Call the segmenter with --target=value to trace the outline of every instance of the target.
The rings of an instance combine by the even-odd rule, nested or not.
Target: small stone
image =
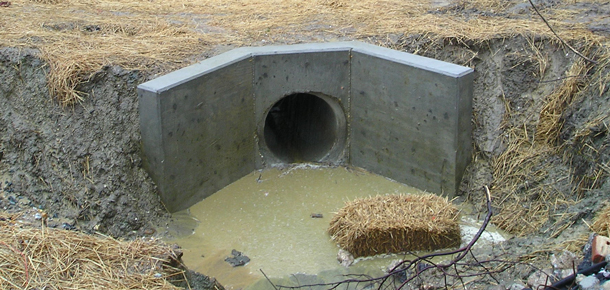
[[[560,276],[561,279],[565,278],[573,274],[574,274],[574,270],[572,269],[564,269],[559,272]]]
[[[227,262],[233,267],[241,266],[246,265],[249,261],[250,263],[250,258],[244,255],[240,252],[234,249],[233,249],[231,255],[232,253],[233,257],[228,257],[224,260]]]
[[[507,289],[510,290],[521,290],[525,288],[525,285],[518,283],[514,283]]]
[[[75,226],[72,225],[68,223],[63,223],[62,226],[63,229],[66,230],[74,230],[76,229]]]
[[[343,249],[338,250],[337,259],[338,260],[340,264],[346,267],[350,266],[354,261],[354,258],[352,254],[347,251]]]
[[[540,286],[547,286],[552,285],[555,279],[554,278],[550,273],[553,273],[551,269],[545,269],[542,271],[537,271],[530,275],[527,281],[527,283],[531,288],[535,289],[539,287]]]
[[[599,284],[599,280],[594,276],[588,276],[584,278],[578,283],[580,289],[584,290],[591,289],[595,286]]]
[[[563,250],[560,255],[553,254],[551,257],[551,263],[553,266],[555,270],[559,270],[572,269],[576,266],[580,264],[582,261],[573,253],[569,251],[565,250]]]

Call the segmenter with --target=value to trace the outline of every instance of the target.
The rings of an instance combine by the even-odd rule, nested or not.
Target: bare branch
[[[585,56],[578,51],[560,37],[554,30],[548,22],[542,15],[532,1],[533,0],[528,0],[530,4],[534,10],[547,26],[554,35],[566,46],[572,51],[579,56],[587,61],[592,63],[594,64],[598,64],[597,61],[596,61]]]

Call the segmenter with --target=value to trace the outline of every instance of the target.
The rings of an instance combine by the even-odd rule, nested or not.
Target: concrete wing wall
[[[150,82],[140,88],[141,114],[145,116],[154,110],[158,112],[159,120],[154,129],[147,128],[150,122],[141,123],[145,154],[149,156],[148,169],[159,188],[162,201],[171,213],[188,207],[254,170],[254,137],[255,125],[253,121],[254,103],[252,91],[252,65],[248,57],[221,67],[214,67],[213,73],[200,74],[206,67],[206,62],[201,62],[198,76],[169,87],[161,87],[165,79],[175,77],[185,77],[179,73],[167,75],[157,82]],[[157,109],[152,104],[148,99],[156,97],[158,101]],[[149,92],[159,85],[155,96]],[[151,137],[159,132],[162,138]]]
[[[472,98],[472,91],[463,87],[470,80],[471,69],[431,59],[368,45],[361,45],[354,48],[352,52],[351,147],[351,161],[353,165],[365,168],[373,172],[413,186],[439,194],[455,195],[461,174],[458,169],[463,170],[470,160],[462,157],[471,154],[465,151],[461,158],[456,158],[457,143],[470,141],[470,103],[464,100]],[[468,120],[467,124],[459,119],[463,114]],[[464,144],[461,150],[471,147]]]

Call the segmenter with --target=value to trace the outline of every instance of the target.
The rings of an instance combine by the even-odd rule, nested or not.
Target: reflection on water
[[[263,277],[260,269],[271,278],[288,277],[292,274],[347,273],[336,259],[338,248],[326,232],[331,216],[348,201],[358,197],[365,197],[386,194],[423,193],[416,189],[358,169],[328,168],[302,164],[286,169],[271,169],[253,172],[176,216],[182,225],[175,229],[174,234],[183,236],[173,241],[184,249],[184,261],[189,268],[217,279],[228,289],[240,289],[252,284]],[[350,267],[350,272],[366,271],[372,274],[377,273],[393,259],[400,258],[396,256],[383,259],[372,259],[361,261]],[[233,248],[252,259],[246,266],[232,268],[224,259],[230,255]],[[312,218],[312,214],[322,214],[323,218]]]

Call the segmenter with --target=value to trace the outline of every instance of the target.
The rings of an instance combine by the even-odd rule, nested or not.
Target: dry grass
[[[577,202],[580,197],[578,192],[589,190],[600,185],[598,180],[605,175],[603,164],[599,165],[593,176],[578,177],[566,171],[563,176],[549,176],[549,172],[553,171],[557,172],[557,166],[564,166],[568,169],[572,154],[559,139],[565,122],[565,111],[585,94],[590,94],[596,86],[602,89],[609,77],[599,74],[607,69],[609,52],[597,52],[599,64],[596,66],[580,58],[576,59],[566,71],[565,76],[550,94],[544,97],[541,103],[535,105],[540,108],[538,112],[525,118],[517,116],[510,109],[510,104],[506,105],[506,112],[504,118],[504,143],[508,146],[500,155],[492,159],[493,173],[493,192],[497,194],[493,205],[501,210],[493,219],[493,223],[512,234],[523,236],[539,230],[545,223],[555,220],[549,226],[545,234],[555,237],[574,223],[569,218],[555,212]],[[605,111],[600,117],[595,119],[589,128],[599,127],[609,117]],[[592,54],[593,47],[600,44],[591,40],[582,50],[585,55]],[[558,184],[570,184],[573,188],[569,190],[560,190]],[[539,56],[541,67],[540,75],[544,75],[544,59]],[[588,131],[574,133],[576,137],[588,135]],[[515,120],[521,120],[524,124],[515,124]],[[591,179],[586,182],[577,179]]]
[[[519,127],[506,127],[507,147],[501,155],[492,159],[494,181],[492,187],[494,193],[493,202],[494,207],[499,208],[499,212],[491,219],[494,224],[512,234],[522,236],[537,230],[549,219],[550,211],[560,205],[566,203],[567,197],[563,193],[556,191],[552,184],[545,183],[548,173],[550,164],[546,161],[555,152],[552,147],[534,143],[533,138],[528,132],[526,125]]]
[[[607,237],[610,237],[610,203],[609,202],[603,209],[598,212],[591,226],[591,229],[596,233],[600,235],[603,235]]]
[[[435,195],[386,195],[354,200],[348,203],[332,218],[328,231],[334,240],[343,248],[356,257],[409,251],[432,250],[460,246],[460,231],[457,219],[458,213],[457,208],[445,199]]]
[[[167,265],[171,259],[176,259],[176,253],[168,246],[155,240],[137,240],[129,242],[120,241],[104,236],[91,236],[76,232],[56,229],[27,227],[18,223],[16,216],[0,215],[0,289],[164,289],[179,289],[166,280],[171,277],[181,278],[183,271]]]
[[[538,143],[552,146],[556,144],[560,132],[563,127],[563,122],[562,117],[565,110],[574,100],[578,92],[580,92],[585,85],[585,79],[580,77],[567,77],[555,91],[546,97],[546,101],[540,113],[540,117],[536,131],[535,138]],[[591,64],[582,59],[577,59],[567,71],[566,76],[585,76],[591,67]]]
[[[346,37],[354,40],[391,34],[422,34],[437,38],[450,37],[460,39],[480,40],[509,37],[517,34],[550,35],[543,23],[537,19],[510,19],[502,17],[474,16],[450,11],[443,14],[429,13],[435,10],[429,0],[402,1],[398,0],[373,1],[317,0],[311,1],[289,0],[246,0],[242,1],[196,0],[161,1],[93,0],[14,0],[9,7],[0,9],[0,46],[33,47],[40,49],[49,66],[49,84],[52,95],[67,104],[75,103],[86,96],[76,89],[90,74],[105,65],[120,65],[129,69],[145,69],[163,64],[168,69],[189,65],[187,60],[219,44],[241,45],[255,43],[292,43],[304,41],[324,41]],[[593,36],[578,26],[555,19],[553,23],[567,40]],[[490,10],[504,8],[498,1],[480,0],[467,2],[480,8]]]

